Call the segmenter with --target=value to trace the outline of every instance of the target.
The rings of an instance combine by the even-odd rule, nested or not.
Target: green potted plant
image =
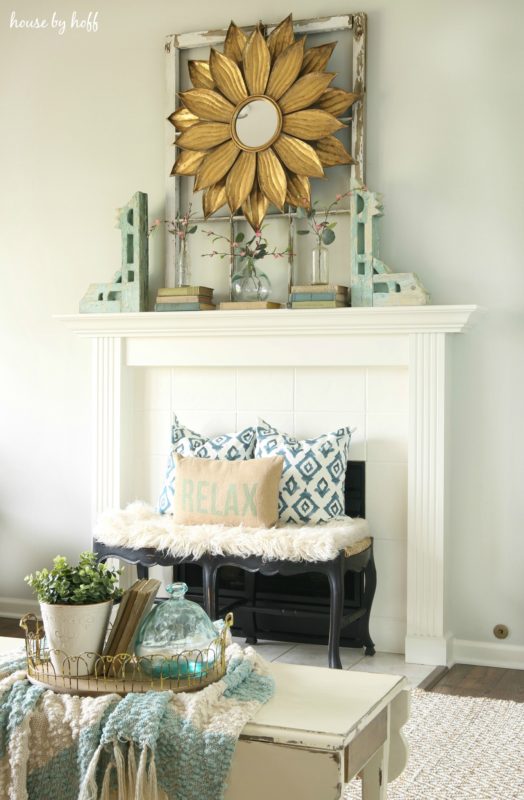
[[[44,628],[51,654],[51,662],[57,674],[89,675],[93,669],[97,654],[101,653],[113,603],[122,596],[122,591],[117,585],[121,570],[110,569],[105,563],[97,563],[95,553],[87,551],[81,553],[78,564],[74,566],[69,564],[67,558],[59,555],[54,558],[52,570],[45,568],[26,577],[25,580],[35,592],[39,601]],[[67,664],[64,655],[71,657]]]

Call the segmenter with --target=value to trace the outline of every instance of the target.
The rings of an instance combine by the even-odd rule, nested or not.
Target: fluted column
[[[408,481],[407,614],[406,660],[414,663],[447,664],[447,642],[444,597],[445,475],[446,334],[438,332],[410,333],[409,374],[410,387]]]

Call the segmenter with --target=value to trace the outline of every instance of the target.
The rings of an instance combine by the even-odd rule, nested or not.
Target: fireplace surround
[[[143,484],[136,480],[136,408],[137,378],[144,370],[191,369],[197,378],[212,367],[219,374],[260,368],[267,376],[291,370],[307,376],[323,374],[318,370],[327,370],[332,378],[353,371],[369,375],[381,370],[407,370],[407,429],[405,433],[407,476],[405,527],[405,562],[402,573],[405,577],[402,633],[407,661],[437,665],[449,663],[452,632],[449,627],[445,581],[447,516],[448,512],[446,447],[448,411],[450,334],[462,333],[476,315],[476,306],[442,306],[261,311],[172,314],[166,313],[69,315],[57,318],[77,335],[92,338],[93,458],[93,518],[107,508],[117,508],[136,498]],[[365,425],[361,446],[370,458],[376,445]],[[368,518],[379,510],[380,491],[367,501]],[[322,412],[322,392],[317,385],[310,395],[315,398],[317,413]],[[381,636],[371,632],[380,650]],[[382,391],[387,396],[387,380]]]

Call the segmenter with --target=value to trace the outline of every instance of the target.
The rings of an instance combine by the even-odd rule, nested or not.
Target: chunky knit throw
[[[0,664],[0,797],[4,800],[107,800],[114,797],[118,800],[219,800],[223,798],[226,782],[237,740],[244,726],[273,694],[274,685],[264,662],[251,647],[244,650],[234,643],[227,650],[227,672],[223,679],[197,692],[177,694],[169,691],[121,696],[113,694],[96,697],[81,697],[55,693],[33,685],[26,679],[25,659],[16,659]]]

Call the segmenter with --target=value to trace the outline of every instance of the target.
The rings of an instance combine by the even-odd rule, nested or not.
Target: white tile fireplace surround
[[[93,338],[93,414],[94,418],[93,515],[110,507],[120,507],[137,498],[156,503],[170,445],[170,427],[173,410],[190,428],[214,435],[255,423],[258,416],[303,439],[347,424],[356,428],[350,458],[366,460],[366,510],[375,542],[378,582],[370,629],[379,651],[405,652],[407,662],[436,665],[449,663],[452,633],[448,628],[445,585],[447,499],[446,494],[446,430],[448,334],[462,332],[475,314],[476,306],[428,306],[369,309],[251,311],[83,315],[59,317],[74,333]]]

